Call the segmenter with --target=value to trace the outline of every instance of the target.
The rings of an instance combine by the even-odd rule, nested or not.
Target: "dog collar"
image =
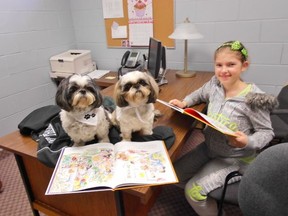
[[[98,120],[98,117],[97,112],[99,112],[99,110],[100,109],[96,108],[90,111],[91,112],[81,114],[79,115],[74,116],[75,120],[77,120],[79,122],[84,123],[90,125],[96,125]]]

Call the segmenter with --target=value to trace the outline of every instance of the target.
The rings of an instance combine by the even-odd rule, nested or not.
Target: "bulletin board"
[[[163,45],[169,48],[173,48],[175,45],[173,39],[167,38],[174,30],[174,0],[153,0],[153,38],[161,41]],[[123,4],[124,16],[123,18],[109,18],[105,19],[105,26],[106,34],[107,46],[112,48],[115,47],[122,47],[122,40],[130,40],[124,38],[118,39],[120,38],[112,38],[111,33],[111,28],[113,21],[117,22],[121,26],[126,25],[128,33],[127,34],[129,38],[129,26],[128,19],[127,0],[123,0]]]

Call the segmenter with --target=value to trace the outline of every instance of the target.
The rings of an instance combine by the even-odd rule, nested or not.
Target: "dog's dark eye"
[[[71,86],[69,89],[69,93],[75,93],[73,92],[77,91],[78,88],[75,86]]]
[[[148,85],[145,80],[141,80],[143,79],[139,80],[139,82],[138,83],[143,86],[144,86]]]
[[[92,87],[88,87],[86,88],[87,90],[88,91],[92,93],[95,93],[97,91]]]
[[[129,91],[132,86],[132,84],[131,83],[127,83],[126,85],[125,83],[123,90],[125,91]]]

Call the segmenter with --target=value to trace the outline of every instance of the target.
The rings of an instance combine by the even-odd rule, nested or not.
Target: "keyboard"
[[[109,70],[95,70],[87,74],[89,76],[93,79],[99,79],[111,71]]]

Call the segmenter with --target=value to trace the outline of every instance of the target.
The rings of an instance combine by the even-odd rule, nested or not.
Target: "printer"
[[[96,69],[96,64],[92,61],[91,52],[90,50],[69,50],[67,51],[51,57],[50,60],[51,69],[50,76],[52,78],[65,78],[75,73],[80,74],[86,74]]]

